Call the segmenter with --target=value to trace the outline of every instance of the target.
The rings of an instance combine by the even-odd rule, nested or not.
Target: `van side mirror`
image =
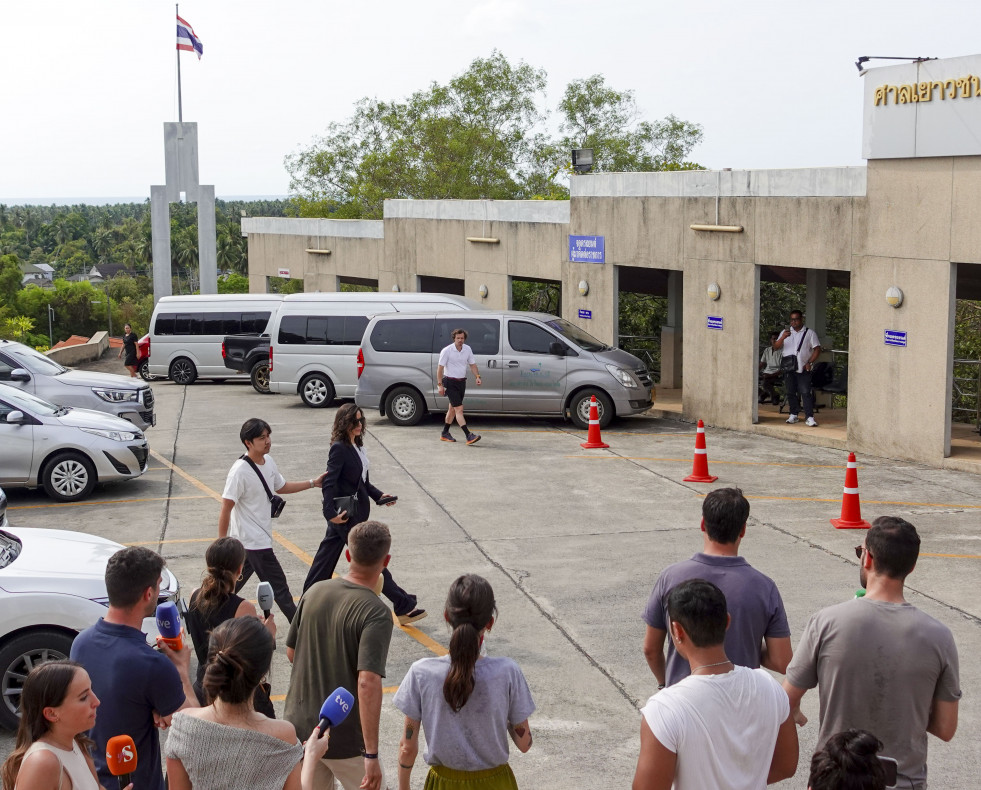
[[[552,341],[549,346],[549,354],[552,355],[562,357],[566,356],[568,348],[564,344],[558,341]]]
[[[8,378],[12,381],[16,381],[27,382],[31,380],[31,376],[27,370],[22,368],[15,368],[10,373]]]

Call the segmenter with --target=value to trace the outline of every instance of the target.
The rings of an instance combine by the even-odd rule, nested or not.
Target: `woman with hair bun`
[[[533,741],[527,719],[535,708],[526,680],[517,664],[511,658],[486,656],[482,646],[495,621],[496,605],[492,588],[484,578],[473,574],[459,577],[451,586],[443,615],[452,630],[448,656],[422,659],[412,665],[392,701],[406,717],[399,753],[399,790],[409,790],[411,772],[417,755],[420,724],[426,733],[427,749],[424,757],[430,768],[425,784],[427,790],[517,790],[517,783],[508,762],[507,734],[521,752],[527,752]]]
[[[192,592],[186,619],[188,631],[191,637],[198,663],[197,675],[193,687],[201,706],[208,703],[202,684],[206,668],[210,635],[217,626],[230,619],[244,617],[259,618],[258,612],[252,603],[235,594],[235,587],[244,567],[246,552],[242,543],[235,537],[223,537],[214,541],[208,548],[205,556],[207,567],[201,586]],[[272,719],[276,716],[264,684],[260,684],[255,691],[254,708]],[[272,612],[262,622],[275,640],[276,626]]]
[[[73,790],[100,790],[90,750],[94,742],[85,735],[94,725],[99,701],[92,689],[89,676],[79,663],[68,661],[51,661],[36,666],[26,678],[21,694],[21,717],[14,748],[0,770],[3,790],[61,790],[69,787]]]
[[[303,748],[298,741],[295,729],[291,723],[270,718],[255,710],[252,703],[255,690],[270,668],[275,641],[258,617],[238,617],[223,622],[212,632],[208,653],[208,662],[202,682],[205,694],[212,702],[207,707],[186,709],[175,714],[166,744],[167,777],[170,790],[225,790],[232,787],[256,790],[313,790],[313,767],[326,751],[329,735],[318,739],[316,727]]]
[[[883,790],[887,787],[884,767],[877,755],[883,745],[875,735],[861,729],[850,729],[832,735],[823,748],[814,753],[811,762],[808,786],[809,790]]]

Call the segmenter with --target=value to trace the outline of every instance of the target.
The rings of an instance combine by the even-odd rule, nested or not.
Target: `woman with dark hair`
[[[93,742],[84,734],[94,726],[99,701],[92,689],[88,674],[80,664],[70,661],[51,661],[36,666],[25,680],[21,695],[21,716],[15,747],[0,769],[3,790],[93,790],[100,788],[90,752]]]
[[[295,729],[289,722],[269,718],[253,709],[252,700],[256,689],[270,668],[275,641],[261,621],[253,617],[239,617],[222,623],[212,631],[203,683],[204,692],[212,702],[206,707],[185,709],[174,715],[165,750],[169,790],[225,790],[230,787],[258,790],[312,790],[313,768],[326,751],[329,735],[318,739],[316,727],[303,748],[298,741]]]
[[[811,763],[808,785],[809,790],[883,790],[887,787],[884,767],[877,755],[883,745],[876,736],[864,730],[850,729],[832,735],[823,748],[814,753]]]
[[[448,656],[422,659],[412,665],[394,697],[393,703],[406,716],[399,754],[399,789],[408,790],[412,770],[418,751],[420,723],[426,734],[427,748],[425,759],[430,768],[425,784],[426,790],[516,790],[517,784],[508,762],[507,733],[521,752],[527,752],[533,742],[527,719],[535,708],[527,683],[518,665],[510,658],[484,656],[483,644],[495,621],[496,607],[492,587],[483,577],[465,574],[454,581],[448,595],[444,615],[452,630]]]
[[[126,323],[124,326],[123,344],[116,358],[122,357],[125,351],[124,365],[130,372],[130,377],[137,377],[137,371],[138,349],[137,351],[138,336],[134,333],[130,324]]]
[[[326,473],[322,482],[324,516],[328,523],[326,534],[317,551],[304,585],[304,591],[317,582],[331,578],[346,543],[348,534],[353,527],[369,519],[370,511],[369,499],[387,506],[395,504],[396,498],[384,494],[370,482],[369,471],[370,464],[363,445],[363,438],[366,421],[361,410],[355,404],[347,403],[338,408],[334,421]],[[382,592],[392,603],[400,624],[407,625],[422,619],[426,616],[425,610],[416,608],[417,597],[407,593],[395,583],[389,569],[385,568],[382,573]],[[356,497],[350,507],[339,511],[334,499],[352,496]]]
[[[208,548],[205,556],[207,567],[201,586],[192,592],[186,619],[187,627],[191,637],[198,663],[197,675],[193,686],[200,705],[208,703],[202,684],[206,668],[210,635],[217,626],[230,619],[244,617],[258,618],[257,610],[252,603],[235,594],[236,584],[242,573],[247,553],[242,543],[235,537],[225,537],[216,539]],[[275,718],[274,709],[264,684],[260,684],[256,689],[253,705],[256,710],[271,718]],[[272,612],[262,622],[274,640],[276,635],[276,626]]]

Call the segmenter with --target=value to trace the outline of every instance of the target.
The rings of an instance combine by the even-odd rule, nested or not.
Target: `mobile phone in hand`
[[[385,495],[380,498],[376,503],[380,506],[385,505],[396,502],[398,499],[398,497],[394,495]]]

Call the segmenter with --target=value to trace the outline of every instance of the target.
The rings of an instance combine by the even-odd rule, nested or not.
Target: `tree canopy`
[[[609,88],[601,74],[570,83],[560,105],[562,138],[548,133],[549,112],[545,106],[546,73],[523,62],[514,64],[496,50],[487,58],[476,58],[465,71],[443,85],[436,82],[401,101],[359,100],[350,119],[333,123],[309,147],[285,158],[291,181],[292,211],[300,216],[329,216],[339,218],[381,218],[385,198],[440,199],[495,199],[568,198],[563,180],[570,175],[570,149],[593,146],[600,170],[656,170],[699,167],[686,159],[703,134],[700,126],[671,116],[654,123],[641,120],[632,92]]]

